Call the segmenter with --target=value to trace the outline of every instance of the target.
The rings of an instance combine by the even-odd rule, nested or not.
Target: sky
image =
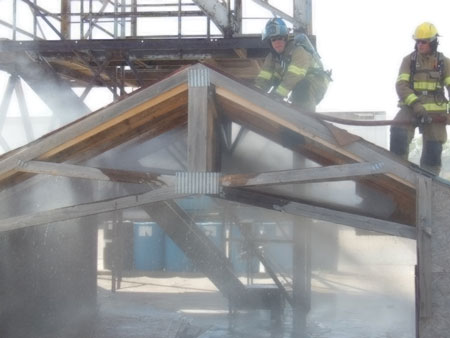
[[[412,35],[417,25],[425,21],[434,22],[440,34],[440,51],[450,56],[450,25],[448,21],[450,10],[450,0],[312,0],[313,33],[316,37],[318,51],[322,58],[325,67],[333,70],[333,80],[326,95],[317,110],[321,112],[348,111],[384,111],[388,119],[392,119],[397,111],[397,96],[395,92],[395,83],[402,58],[413,50],[414,44]],[[245,21],[244,26],[248,33],[261,33],[267,18],[272,14],[256,5],[250,0],[244,0],[244,16],[252,18]],[[93,111],[105,105],[113,98],[108,92],[100,96],[94,91],[87,98],[86,102]],[[34,100],[30,107],[30,114],[45,115],[51,114],[45,104],[31,94],[27,95]],[[292,0],[272,0],[270,3],[288,14],[292,15]],[[5,20],[11,11],[12,0],[0,0],[0,5],[3,9],[0,19]],[[21,13],[18,26],[31,30],[31,19]],[[7,74],[0,72],[0,95],[2,95],[6,84]],[[18,106],[13,102],[8,116],[18,116]],[[11,32],[0,27],[0,37],[10,37]],[[50,6],[51,2],[45,1],[46,7]],[[60,0],[52,0],[56,5]],[[81,89],[76,92],[81,95]]]

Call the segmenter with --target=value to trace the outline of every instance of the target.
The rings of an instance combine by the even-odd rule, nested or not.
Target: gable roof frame
[[[291,107],[279,102],[275,102],[259,91],[240,84],[208,66],[198,64],[179,71],[157,84],[133,94],[114,104],[70,124],[22,148],[12,152],[9,156],[0,156],[0,181],[4,181],[9,177],[21,171],[20,167],[23,163],[35,160],[51,161],[53,157],[60,158],[59,156],[72,146],[84,141],[96,133],[107,130],[158,104],[179,94],[188,95],[188,170],[193,171],[214,171],[217,167],[217,136],[215,126],[218,122],[216,105],[228,100],[245,107],[249,112],[249,116],[283,127],[282,131],[287,130],[303,137],[309,141],[317,143],[348,158],[350,163],[377,161],[382,164],[385,175],[405,186],[414,189],[418,173],[411,168],[403,165],[387,152],[362,140],[355,141],[345,146],[340,146],[333,137],[330,128],[311,116],[302,114]]]

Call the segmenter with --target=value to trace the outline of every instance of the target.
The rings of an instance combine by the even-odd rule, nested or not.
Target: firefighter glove
[[[425,115],[420,116],[417,118],[417,122],[419,126],[422,125],[431,124],[432,122],[432,117],[427,114]]]
[[[416,124],[418,127],[420,133],[423,134],[424,128],[427,125],[432,123],[432,119],[424,107],[420,102],[415,102],[412,107],[415,115],[416,120]]]
[[[420,101],[413,102],[412,109],[414,113],[415,117],[420,118],[423,116],[427,116],[428,114],[425,108],[421,103]]]

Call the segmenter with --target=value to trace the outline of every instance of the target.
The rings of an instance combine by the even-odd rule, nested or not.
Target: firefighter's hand
[[[427,125],[432,123],[432,117],[427,114],[422,115],[417,117],[417,122],[419,126]]]
[[[425,108],[420,101],[415,101],[417,102],[413,103],[412,108],[413,111],[415,116],[419,119],[420,118],[423,116],[427,116],[428,114]]]
[[[419,131],[419,133],[423,134],[425,126],[432,123],[432,118],[427,113],[423,113],[425,114],[419,115],[416,118],[416,123],[418,127]]]

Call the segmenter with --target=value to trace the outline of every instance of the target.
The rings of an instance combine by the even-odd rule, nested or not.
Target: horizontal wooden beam
[[[226,200],[255,206],[310,218],[353,227],[385,234],[413,239],[416,239],[416,231],[415,227],[365,216],[340,211],[327,208],[310,205],[304,203],[294,202],[286,199],[264,194],[259,192],[233,188],[224,188],[223,192],[219,197]]]
[[[133,195],[106,200],[66,207],[13,217],[0,220],[0,232],[8,231],[27,227],[68,220],[90,215],[135,207],[161,201],[170,200],[177,198],[182,198],[189,195],[176,194],[174,186],[170,186],[153,190],[145,193]]]
[[[308,183],[315,182],[334,181],[352,179],[359,176],[363,176],[386,173],[386,169],[381,161],[373,163],[359,163],[321,167],[270,172],[251,174],[235,174],[225,175],[221,178],[221,182],[224,187],[235,187],[269,185],[295,183]]]
[[[352,164],[338,165],[323,167],[289,170],[250,174],[232,174],[222,176],[220,180],[221,185],[225,187],[242,187],[297,183],[307,183],[346,180],[361,176],[380,174],[387,172],[382,163],[356,163]],[[29,162],[18,161],[16,171],[40,174],[97,180],[131,183],[150,183],[160,186],[175,184],[175,172],[165,175],[158,173],[142,172],[89,167],[69,164],[38,161],[27,161]]]
[[[158,173],[141,172],[124,170],[119,170],[103,168],[97,168],[75,165],[59,163],[54,163],[39,161],[29,161],[27,162],[19,161],[16,170],[21,172],[25,172],[39,174],[44,174],[56,176],[62,176],[76,178],[81,178],[95,180],[110,181],[130,183],[149,183],[154,184],[157,186],[166,186],[175,183],[175,175],[161,175]]]

